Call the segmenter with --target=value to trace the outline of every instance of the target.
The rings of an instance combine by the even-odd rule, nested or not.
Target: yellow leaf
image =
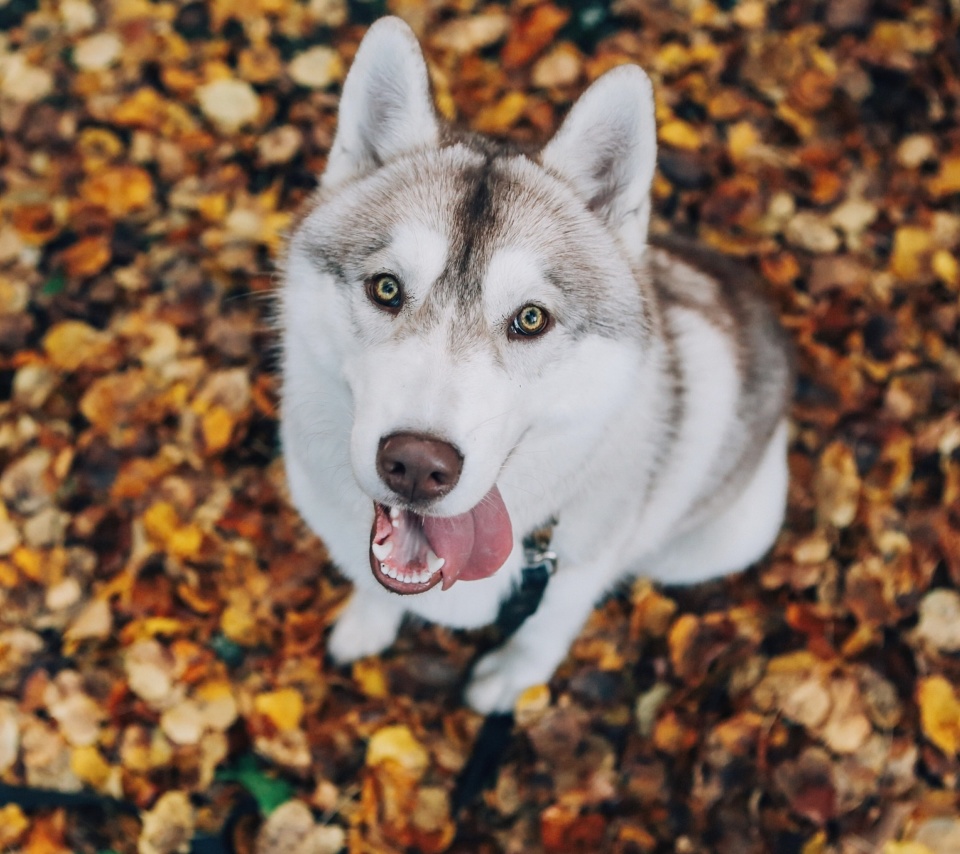
[[[231,604],[224,611],[221,617],[221,631],[231,640],[242,645],[256,643],[255,631],[256,627],[256,622],[249,609],[239,604]]]
[[[156,90],[148,86],[144,86],[136,91],[132,96],[118,105],[113,114],[114,123],[121,126],[131,126],[151,129],[158,126],[164,111],[166,103]]]
[[[917,700],[920,710],[921,727],[927,739],[948,756],[954,756],[960,749],[960,702],[950,682],[941,675],[923,678],[918,685]]]
[[[0,561],[0,587],[10,590],[16,586],[19,580],[19,574],[13,565],[6,561]]]
[[[234,426],[234,419],[230,412],[223,406],[218,404],[213,406],[202,416],[201,425],[204,443],[207,453],[214,454],[229,446]]]
[[[43,348],[51,362],[56,367],[65,371],[74,371],[88,363],[95,362],[104,357],[111,347],[111,340],[109,336],[80,321],[68,320],[57,324],[49,330],[43,340]]]
[[[674,75],[686,70],[693,62],[691,50],[677,42],[669,42],[660,49],[654,60],[655,68],[665,75]]]
[[[735,161],[741,161],[748,157],[760,144],[760,137],[755,127],[748,121],[740,121],[731,126],[728,132],[728,147],[731,158]]]
[[[171,554],[183,558],[195,558],[202,547],[203,535],[199,527],[193,524],[183,525],[173,506],[167,502],[157,502],[148,508],[143,517],[144,527],[149,538]]]
[[[901,226],[895,233],[890,263],[891,271],[899,278],[906,281],[915,281],[926,271],[930,253],[933,247],[932,236],[928,230],[915,226]]]
[[[222,193],[215,193],[202,196],[196,201],[196,208],[202,217],[209,222],[215,223],[223,221],[226,215],[228,207],[228,202],[226,194]]]
[[[960,265],[954,255],[950,252],[944,249],[940,249],[935,252],[932,257],[931,263],[934,274],[945,284],[953,288],[960,284]]]
[[[955,154],[943,158],[939,172],[928,181],[927,187],[933,195],[939,198],[960,192],[960,155]]]
[[[89,173],[96,171],[105,167],[120,156],[124,150],[124,144],[117,135],[105,128],[86,128],[80,134],[78,142],[78,149],[83,159],[84,170]]]
[[[374,698],[383,698],[389,694],[381,663],[375,659],[360,659],[352,665],[352,677],[366,696]]]
[[[659,140],[664,144],[684,150],[696,150],[701,147],[702,141],[699,133],[692,125],[685,121],[674,119],[663,124],[660,128],[658,134]]]
[[[30,826],[29,820],[17,804],[9,804],[0,808],[0,845],[5,849],[9,846],[16,846]]]
[[[70,761],[71,770],[82,781],[96,789],[100,789],[108,782],[111,772],[111,766],[106,761],[95,746],[90,745],[74,748],[71,754]]]
[[[374,733],[368,744],[366,761],[368,766],[376,766],[389,762],[393,762],[416,776],[422,775],[429,765],[429,754],[406,725],[392,725],[383,728]]]
[[[826,847],[827,837],[823,831],[819,831],[804,844],[801,850],[801,854],[822,854]]]
[[[23,546],[18,546],[11,555],[14,564],[22,574],[32,581],[45,584],[50,580],[45,569],[44,555],[40,551]]]
[[[270,719],[279,730],[294,730],[299,727],[304,713],[304,703],[301,694],[293,688],[283,688],[278,690],[261,694],[256,697],[254,701],[255,710],[260,714]]]
[[[518,726],[525,727],[530,725],[540,718],[545,711],[550,707],[551,697],[549,687],[545,684],[537,684],[529,687],[520,694],[515,705],[515,715]]]
[[[161,541],[167,540],[174,529],[179,526],[179,519],[175,510],[172,505],[166,502],[156,502],[148,508],[144,515],[143,520],[147,535]]]
[[[494,104],[480,111],[473,122],[476,130],[485,133],[503,133],[512,127],[522,115],[526,106],[526,96],[519,92],[510,92]]]
[[[902,842],[888,841],[882,850],[881,854],[936,854],[929,847],[920,842],[908,841]]]

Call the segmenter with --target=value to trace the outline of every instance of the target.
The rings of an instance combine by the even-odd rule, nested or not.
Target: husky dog
[[[318,193],[289,241],[279,309],[283,341],[282,441],[292,500],[356,589],[329,636],[329,653],[339,663],[378,653],[392,643],[406,613],[458,628],[491,623],[522,575],[524,535],[555,517],[552,547],[560,560],[538,609],[503,646],[479,661],[467,690],[467,701],[479,712],[510,710],[524,688],[548,680],[599,598],[625,576],[644,575],[670,584],[694,583],[744,568],[767,552],[782,522],[787,481],[785,412],[791,371],[783,332],[746,270],[689,243],[647,237],[656,149],[653,92],[647,76],[636,66],[621,66],[600,77],[578,101],[552,140],[538,153],[526,153],[444,126],[433,107],[426,65],[413,33],[396,17],[375,22],[361,44],[343,89],[336,136]]]

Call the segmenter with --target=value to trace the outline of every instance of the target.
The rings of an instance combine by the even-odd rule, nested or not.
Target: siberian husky
[[[781,526],[785,502],[789,359],[783,331],[747,271],[691,243],[647,236],[656,147],[653,93],[648,77],[636,66],[621,66],[601,76],[578,101],[543,150],[528,153],[447,127],[434,110],[425,62],[413,33],[396,17],[372,25],[344,83],[337,133],[317,195],[288,242],[279,312],[283,339],[282,442],[292,500],[356,589],[329,637],[329,653],[339,663],[378,653],[392,643],[406,612],[457,628],[489,624],[521,578],[524,536],[553,517],[558,567],[537,610],[503,646],[479,661],[467,690],[467,700],[478,712],[508,711],[524,688],[548,680],[599,598],[626,576],[643,575],[667,583],[694,583],[744,568],[766,553]]]

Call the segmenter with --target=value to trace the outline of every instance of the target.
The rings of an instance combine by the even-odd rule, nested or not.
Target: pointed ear
[[[360,45],[343,87],[336,134],[323,178],[323,187],[332,187],[347,179],[374,169],[402,153],[437,144],[438,122],[431,96],[427,68],[415,36],[405,22],[393,16],[379,20],[371,26]]]
[[[638,258],[646,237],[650,211],[649,193],[656,160],[656,135],[653,90],[647,75],[638,66],[624,65],[605,73],[577,101],[557,133],[542,152],[542,163],[571,184],[583,201],[620,235],[628,251],[636,245]]]

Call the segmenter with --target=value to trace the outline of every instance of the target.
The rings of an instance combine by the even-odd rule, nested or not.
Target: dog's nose
[[[377,470],[388,487],[399,495],[411,501],[425,501],[439,498],[451,491],[458,481],[462,470],[463,458],[459,451],[449,443],[428,435],[400,432],[382,438],[379,444],[377,459]]]

